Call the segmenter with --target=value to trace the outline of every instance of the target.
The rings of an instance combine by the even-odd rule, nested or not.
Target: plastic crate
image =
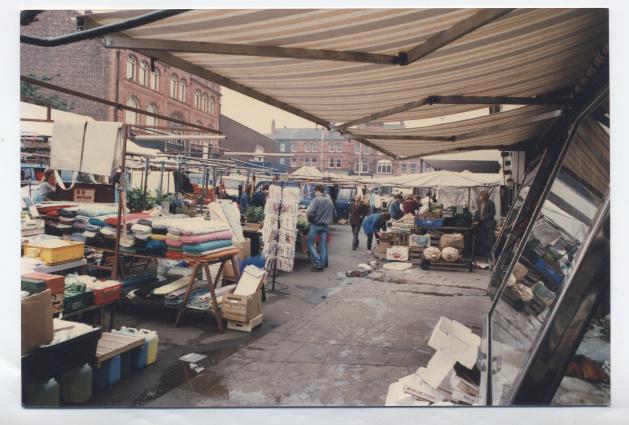
[[[93,293],[91,290],[87,289],[81,292],[72,290],[67,288],[64,294],[64,313],[69,313],[89,307],[94,302]]]
[[[419,227],[442,227],[443,225],[443,218],[417,218],[416,222],[416,226]]]
[[[66,245],[57,247],[47,247],[28,244],[28,250],[37,250],[39,258],[47,264],[52,265],[84,258],[84,242],[66,241]]]
[[[104,288],[98,288],[100,289],[90,287],[90,289],[93,293],[93,304],[97,305],[101,305],[110,303],[119,299],[121,294],[122,287],[121,283]]]
[[[90,363],[94,361],[96,353],[96,347],[101,334],[101,329],[97,328],[87,333],[79,336],[53,345],[45,346],[39,348],[21,357],[22,373],[29,377],[41,380],[48,379],[70,369],[80,366],[86,363]]]

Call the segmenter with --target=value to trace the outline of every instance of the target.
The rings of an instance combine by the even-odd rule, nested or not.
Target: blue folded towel
[[[186,253],[199,253],[227,247],[234,245],[231,240],[217,240],[213,241],[205,242],[197,244],[183,244],[183,251]]]

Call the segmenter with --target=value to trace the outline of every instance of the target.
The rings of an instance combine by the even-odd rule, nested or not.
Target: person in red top
[[[411,214],[415,215],[417,210],[421,207],[421,204],[414,199],[412,195],[408,195],[405,201],[403,202],[402,207],[404,214]]]

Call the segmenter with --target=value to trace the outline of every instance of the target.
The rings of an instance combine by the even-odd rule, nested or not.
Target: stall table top
[[[98,342],[96,349],[96,366],[101,367],[102,363],[118,355],[143,345],[145,341],[143,337],[135,337],[126,335],[103,332]]]

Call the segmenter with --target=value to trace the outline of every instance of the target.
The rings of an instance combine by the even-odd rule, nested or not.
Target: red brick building
[[[276,128],[273,121],[270,137],[276,140],[279,145],[279,152],[294,153],[294,157],[280,159],[280,166],[286,166],[290,172],[305,165],[312,166],[324,171],[349,175],[395,175],[417,173],[426,171],[426,166],[421,159],[417,159],[402,161],[391,158],[384,154],[354,140],[348,140],[339,133],[332,133],[313,128]],[[401,123],[395,127],[403,127],[403,123]]]
[[[163,63],[156,61],[152,69],[149,57],[125,49],[106,49],[99,40],[94,39],[57,47],[43,47],[21,44],[21,74],[38,79],[46,79],[54,84],[166,116],[219,130],[220,102],[220,86]],[[111,107],[71,96],[49,92],[72,105],[72,112],[91,116],[98,120],[114,120],[129,123],[174,127],[172,123],[127,111],[118,111]],[[53,37],[77,31],[77,17],[82,13],[71,10],[53,10],[39,14],[36,21],[22,27],[20,33],[43,37]],[[202,148],[193,143],[191,150],[199,152]],[[174,145],[184,145],[173,140]],[[48,91],[41,89],[42,95]]]

